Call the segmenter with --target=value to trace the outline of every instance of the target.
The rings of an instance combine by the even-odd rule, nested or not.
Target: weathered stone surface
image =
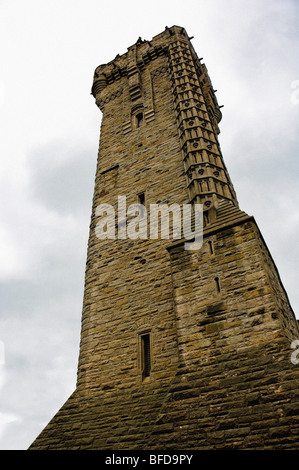
[[[299,409],[298,390],[299,366],[291,363],[291,342],[299,337],[298,326],[271,256],[254,220],[239,209],[235,193],[223,161],[217,137],[221,114],[205,67],[199,60],[183,28],[175,26],[147,41],[139,41],[128,49],[127,53],[96,69],[93,93],[103,115],[88,247],[77,385],[76,390],[33,443],[31,449],[297,449],[299,440]],[[182,240],[138,239],[100,240],[96,235],[97,216],[96,209],[99,204],[108,203],[117,207],[117,196],[126,196],[128,205],[135,203],[144,191],[145,205],[203,203],[205,211],[204,243],[199,251],[186,251]],[[146,377],[142,368],[141,336],[150,333],[150,374]]]

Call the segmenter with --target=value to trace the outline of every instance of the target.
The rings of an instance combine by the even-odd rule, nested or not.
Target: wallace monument
[[[242,211],[222,155],[218,139],[221,111],[206,67],[198,56],[184,27],[172,26],[149,40],[140,39],[122,55],[117,55],[111,62],[96,67],[91,91],[102,114],[101,130],[88,245],[76,390],[31,445],[29,450],[152,450],[161,449],[214,450],[239,449],[294,450],[299,448],[299,366],[293,346],[299,338],[298,324],[270,253],[253,217]],[[154,208],[160,214],[159,227],[151,225]]]

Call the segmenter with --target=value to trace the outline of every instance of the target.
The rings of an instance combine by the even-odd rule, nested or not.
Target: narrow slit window
[[[207,225],[210,223],[209,216],[209,215],[208,211],[204,211],[204,224]]]
[[[136,122],[137,128],[138,128],[142,127],[143,123],[143,113],[138,113],[136,116]]]
[[[137,195],[138,197],[138,203],[144,205],[145,205],[145,192],[142,192]]]
[[[208,241],[209,246],[210,250],[210,254],[214,254],[213,243],[212,241]]]
[[[142,374],[143,378],[148,377],[150,376],[151,366],[151,361],[150,340],[150,334],[145,334],[141,336],[141,354],[142,370]]]
[[[218,277],[215,278],[216,289],[219,294],[221,290],[220,286],[220,282]]]

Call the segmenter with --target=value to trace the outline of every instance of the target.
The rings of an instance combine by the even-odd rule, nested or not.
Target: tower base
[[[176,322],[178,356],[177,369],[169,380],[138,381],[129,389],[120,385],[89,391],[82,386],[77,389],[32,444],[29,450],[105,450],[109,449],[126,450],[184,449],[195,450],[259,449],[274,450],[299,448],[299,401],[298,397],[299,369],[296,353],[291,347],[292,341],[299,338],[298,326],[272,259],[254,220],[231,205],[223,203],[218,210],[217,222],[206,228],[203,248],[197,252],[184,251],[181,243],[171,243],[168,248],[171,265],[172,289]],[[218,287],[214,282],[218,277]]]

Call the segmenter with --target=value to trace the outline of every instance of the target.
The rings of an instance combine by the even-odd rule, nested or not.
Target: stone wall
[[[298,366],[291,363],[291,341],[299,338],[297,323],[269,252],[253,219],[240,210],[221,153],[217,135],[221,115],[206,68],[202,66],[183,27],[172,27],[148,41],[138,40],[125,54],[96,69],[92,89],[96,102],[103,114],[87,255],[77,385],[76,390],[33,443],[30,449],[161,449],[298,448]],[[118,196],[126,196],[126,207],[140,201],[141,193],[148,211],[150,204],[186,204],[192,201],[203,202],[206,213],[203,247],[197,251],[186,251],[182,241],[162,239],[100,239],[96,230],[101,219],[97,208],[102,204],[111,204],[118,213]],[[143,342],[144,334],[149,342],[150,373],[145,373]],[[119,234],[116,217],[116,238]]]

